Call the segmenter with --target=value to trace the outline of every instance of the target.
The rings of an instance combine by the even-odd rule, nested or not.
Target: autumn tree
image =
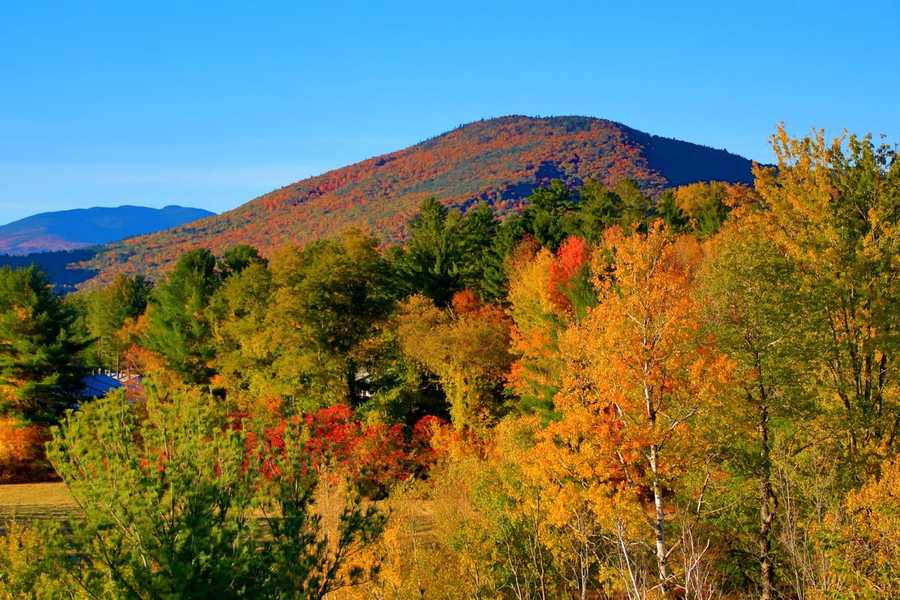
[[[900,567],[896,561],[900,550],[900,463],[900,459],[895,457],[882,463],[878,476],[874,476],[857,490],[851,492],[840,506],[831,513],[826,520],[828,536],[826,541],[829,558],[834,563],[835,579],[839,581],[836,591],[861,597],[886,598],[900,596]]]
[[[727,217],[729,208],[726,203],[726,196],[727,184],[720,182],[699,182],[675,188],[674,193],[675,206],[686,218],[688,226],[701,237],[707,237],[717,232]]]
[[[567,597],[568,590],[550,546],[545,527],[548,510],[535,485],[523,475],[535,431],[541,426],[535,417],[504,418],[490,433],[489,439],[473,438],[448,427],[437,429],[432,441],[439,459],[426,479],[399,487],[387,502],[393,513],[381,543],[386,559],[375,585],[362,598],[381,593],[391,597],[477,597],[531,599]],[[426,532],[419,525],[419,507],[428,504],[431,524]]]
[[[511,278],[509,296],[509,313],[514,322],[511,349],[517,356],[508,379],[509,386],[520,399],[520,407],[526,411],[552,411],[553,399],[561,384],[564,359],[559,351],[558,340],[561,331],[584,315],[596,302],[596,295],[590,276],[591,249],[583,239],[573,236],[566,239],[555,254],[546,249],[536,250],[525,243],[520,247],[511,263]]]
[[[559,312],[566,315],[573,320],[579,320],[584,317],[589,309],[596,304],[597,296],[590,275],[590,268],[592,249],[584,239],[576,236],[570,236],[560,245],[550,266],[548,286],[551,301]]]
[[[539,498],[546,511],[545,538],[561,574],[574,597],[584,599],[591,597],[592,592],[614,586],[617,591],[626,592],[620,585],[626,581],[626,569],[616,569],[616,557],[620,555],[631,563],[637,563],[632,540],[641,539],[645,520],[640,502],[626,497],[616,489],[623,484],[622,471],[608,454],[617,430],[586,406],[573,405],[557,407],[561,417],[536,434],[536,443],[522,463],[526,479],[539,490]],[[565,368],[571,368],[573,356],[566,355]],[[617,535],[624,549],[620,554]]]
[[[20,416],[0,416],[0,484],[13,483],[26,483],[53,478],[53,470],[45,456],[44,447],[50,436],[47,426],[33,423]]]
[[[509,312],[514,324],[511,334],[511,350],[516,357],[508,377],[508,385],[519,399],[519,403],[525,411],[550,412],[553,408],[553,399],[561,384],[564,360],[559,350],[558,338],[566,323],[565,317],[553,302],[550,272],[554,257],[548,249],[535,249],[524,246],[518,251],[519,255],[513,262],[510,275]]]
[[[804,309],[806,302],[802,290],[795,285],[795,273],[792,263],[769,242],[765,214],[751,213],[726,225],[711,244],[708,258],[701,269],[699,296],[718,347],[734,361],[736,366],[734,393],[726,404],[722,422],[724,453],[739,476],[747,476],[756,481],[756,540],[759,574],[760,597],[766,600],[777,596],[775,546],[779,500],[776,468],[799,454],[808,441],[802,430],[815,427],[815,406],[811,395],[813,379],[808,367],[813,352],[806,341],[810,323]],[[739,482],[731,482],[735,489],[741,488]]]
[[[0,538],[0,600],[17,600],[21,598],[32,598],[39,600],[65,597],[81,600],[90,597],[86,591],[75,589],[76,584],[69,577],[69,550],[62,524],[52,518],[28,523],[10,521],[4,524],[5,532]]]
[[[670,513],[677,509],[679,495],[687,493],[685,476],[701,461],[704,449],[695,430],[717,402],[717,394],[730,371],[727,361],[698,333],[700,316],[693,291],[694,272],[701,254],[695,241],[685,238],[676,239],[658,222],[645,233],[626,236],[617,227],[608,231],[594,259],[594,275],[600,303],[579,323],[565,333],[561,345],[566,362],[564,384],[555,401],[563,420],[548,426],[544,444],[538,448],[546,463],[573,464],[573,477],[583,477],[586,471],[574,465],[589,466],[591,492],[586,500],[600,513],[614,512],[614,517],[605,520],[607,532],[622,526],[637,531],[629,522],[643,521],[652,537],[658,584],[664,592],[672,588]]]
[[[795,265],[794,283],[805,291],[811,302],[803,309],[820,321],[814,336],[816,346],[815,365],[822,368],[824,392],[820,399],[833,414],[833,436],[842,440],[837,451],[843,456],[837,473],[846,485],[858,484],[866,472],[872,473],[882,458],[896,451],[898,440],[897,369],[896,358],[900,317],[900,254],[896,251],[900,229],[900,165],[895,151],[885,144],[877,145],[868,137],[844,136],[828,142],[821,131],[803,139],[791,139],[781,126],[771,140],[777,159],[777,168],[755,167],[756,188],[773,222],[771,240]]]
[[[502,384],[511,361],[509,350],[509,323],[503,312],[495,306],[482,304],[471,291],[455,294],[451,307],[442,309],[423,296],[413,296],[401,309],[398,319],[398,334],[403,351],[437,376],[448,398],[453,422],[458,428],[474,427],[493,420],[503,411]]]

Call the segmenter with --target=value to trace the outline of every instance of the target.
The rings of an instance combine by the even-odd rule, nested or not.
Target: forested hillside
[[[419,203],[404,244],[387,247],[360,230],[262,252],[248,244],[186,251],[159,281],[121,274],[109,285],[58,298],[38,269],[0,269],[0,482],[61,477],[81,511],[63,522],[8,523],[0,548],[0,598],[112,597],[648,599],[900,598],[900,247],[900,164],[895,149],[866,137],[791,139],[781,128],[772,139],[777,167],[754,166],[754,183],[702,182],[661,190],[627,179],[575,184],[554,180],[530,191],[522,211],[500,218],[509,207],[481,205],[464,213],[432,198]],[[141,375],[143,384],[93,399],[80,396],[79,377],[93,367]]]
[[[118,272],[156,275],[170,267],[182,252],[203,246],[217,254],[237,243],[253,244],[265,255],[286,243],[303,243],[355,228],[370,232],[383,241],[396,242],[406,235],[406,225],[424,199],[434,196],[447,206],[464,210],[484,201],[500,214],[521,209],[534,189],[558,178],[571,188],[591,180],[610,186],[629,178],[651,195],[668,186],[715,180],[737,183],[752,182],[749,160],[723,151],[642,133],[614,122],[584,117],[535,118],[511,116],[472,123],[408,148],[288,185],[224,214],[164,232],[113,245],[98,257],[93,266],[101,270],[101,279],[108,282]]]

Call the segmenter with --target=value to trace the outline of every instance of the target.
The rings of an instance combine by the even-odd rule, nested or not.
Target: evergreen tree
[[[521,214],[513,214],[508,216],[498,225],[493,239],[482,255],[482,264],[481,279],[473,287],[485,302],[506,303],[509,284],[509,257],[528,233],[526,221]]]
[[[142,276],[131,277],[120,275],[110,286],[81,295],[80,307],[83,312],[85,328],[94,341],[88,359],[94,366],[118,369],[122,352],[126,349],[117,335],[126,322],[136,319],[142,315],[146,309],[152,288],[151,284]]]
[[[628,179],[624,179],[617,183],[613,190],[621,202],[621,208],[620,224],[627,229],[636,229],[642,232],[647,230],[648,219],[653,215],[653,206],[652,199],[644,193],[635,181]]]
[[[565,223],[567,214],[571,213],[576,209],[575,197],[562,181],[554,180],[546,187],[534,189],[528,200],[530,205],[524,210],[524,216],[529,231],[541,245],[548,247],[555,251],[567,235]]]
[[[0,269],[0,412],[19,416],[32,421],[43,422],[55,420],[67,407],[71,406],[82,375],[78,354],[88,345],[84,336],[77,331],[74,325],[76,316],[73,310],[53,294],[49,281],[41,271],[33,267],[16,270],[6,267]]]
[[[148,314],[148,328],[145,341],[148,348],[158,353],[166,360],[168,367],[190,383],[203,384],[208,382],[213,373],[210,363],[215,353],[210,323],[205,311],[213,295],[222,280],[216,268],[216,259],[208,250],[200,249],[184,253],[167,279],[155,291]]]
[[[65,523],[66,533],[44,529],[44,543],[34,556],[57,583],[48,595],[27,587],[21,592],[30,597],[193,598],[324,598],[343,587],[359,583],[378,564],[364,553],[382,531],[385,519],[373,505],[364,505],[357,495],[349,492],[336,506],[334,527],[327,527],[314,504],[320,484],[313,456],[322,448],[307,420],[298,419],[281,423],[276,443],[268,443],[272,422],[250,418],[237,422],[217,400],[196,390],[175,392],[166,398],[150,393],[146,403],[136,407],[121,393],[112,394],[68,415],[56,430],[47,450],[55,467],[83,511],[79,517]],[[15,564],[4,563],[4,543],[0,548],[0,597],[19,583]]]
[[[466,212],[462,220],[460,230],[460,278],[465,287],[472,289],[478,289],[484,277],[485,270],[489,268],[490,262],[490,250],[494,239],[498,231],[499,223],[492,208],[485,203],[480,204]]]
[[[623,208],[621,198],[616,194],[600,183],[595,181],[587,181],[580,190],[580,204],[575,218],[574,229],[569,233],[579,235],[592,243],[597,243],[602,239],[603,233],[608,227],[617,224],[621,221]]]
[[[398,274],[403,280],[404,291],[409,294],[419,292],[430,298],[440,306],[447,306],[454,293],[465,287],[465,274],[478,269],[470,267],[472,257],[466,252],[472,249],[473,243],[467,243],[467,234],[472,234],[485,226],[483,216],[476,217],[467,223],[458,210],[451,211],[434,198],[429,198],[420,207],[419,214],[410,225],[410,237],[405,249],[395,257]]]
[[[666,190],[659,197],[656,204],[656,213],[666,224],[671,231],[678,233],[684,232],[688,227],[689,222],[687,217],[677,204],[674,192],[670,190]]]

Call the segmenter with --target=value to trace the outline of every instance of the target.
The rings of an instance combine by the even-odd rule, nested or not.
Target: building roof
[[[104,396],[111,391],[123,387],[124,383],[111,374],[101,373],[97,373],[86,376],[82,380],[82,387],[81,396],[84,398],[99,398]]]

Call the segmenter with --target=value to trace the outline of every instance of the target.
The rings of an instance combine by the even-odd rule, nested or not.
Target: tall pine
[[[180,375],[187,382],[197,384],[207,384],[213,374],[211,362],[215,355],[215,351],[210,322],[206,310],[214,293],[221,283],[214,255],[205,248],[184,253],[167,279],[155,289],[148,315],[148,328],[145,340],[147,347],[161,355],[166,361],[168,368]]]
[[[0,413],[13,414],[34,422],[51,422],[72,405],[82,373],[77,354],[89,344],[74,325],[76,314],[53,293],[47,277],[33,265],[28,268],[15,270],[8,267],[0,268]]]

